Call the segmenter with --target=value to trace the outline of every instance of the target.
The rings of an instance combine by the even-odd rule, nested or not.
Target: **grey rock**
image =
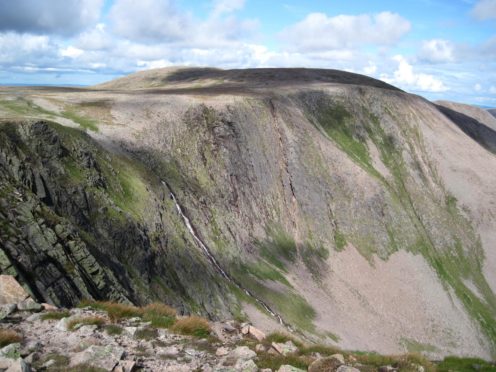
[[[71,319],[71,317],[67,317],[60,319],[55,326],[56,329],[60,331],[68,331],[68,326],[69,322]]]
[[[291,353],[295,353],[298,349],[294,344],[292,341],[288,341],[285,343],[277,343],[273,342],[271,345],[274,350],[275,350],[280,354],[285,356]]]
[[[22,349],[21,351],[21,355],[27,355],[36,352],[40,351],[42,349],[43,345],[40,341],[34,340],[29,340]]]
[[[282,365],[278,370],[277,372],[305,372],[305,371],[296,367],[289,365]]]
[[[360,370],[356,368],[350,366],[342,365],[336,369],[336,372],[360,372]]]
[[[80,364],[90,364],[90,365],[108,370],[112,370],[119,362],[122,358],[124,354],[124,348],[116,346],[106,345],[108,346],[101,346],[93,345],[84,350],[78,353],[73,354],[70,359],[70,366],[74,366]]]
[[[20,343],[12,343],[0,349],[0,356],[7,358],[14,359],[18,359],[21,355],[21,347]]]
[[[231,351],[228,355],[231,358],[239,360],[247,360],[255,358],[257,354],[246,346],[240,346]]]
[[[229,349],[227,347],[223,346],[221,347],[219,347],[216,351],[216,356],[225,356],[225,355],[229,354]]]
[[[17,305],[15,304],[5,304],[0,306],[0,321],[14,312],[16,311],[17,307]]]
[[[37,312],[42,310],[43,306],[40,304],[31,299],[27,299],[18,303],[17,302],[17,306],[18,310],[23,311],[30,311]]]
[[[258,368],[254,361],[251,359],[247,360],[238,360],[235,365],[234,367],[236,371],[245,372],[257,372]]]
[[[5,372],[30,372],[31,370],[30,366],[21,358],[17,358],[9,367]]]

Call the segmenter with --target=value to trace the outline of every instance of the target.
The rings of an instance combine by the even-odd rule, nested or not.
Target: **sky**
[[[496,0],[306,0],[14,0],[0,0],[0,84],[93,85],[140,70],[171,66],[206,66],[223,68],[274,67],[307,67],[339,69],[368,75],[432,100],[443,99],[496,107]]]

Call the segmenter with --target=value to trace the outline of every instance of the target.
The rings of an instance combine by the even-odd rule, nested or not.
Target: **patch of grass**
[[[299,354],[302,355],[310,355],[316,353],[318,353],[324,356],[329,356],[338,353],[343,353],[339,348],[331,346],[325,345],[315,344],[317,345],[306,345],[300,348],[299,349]]]
[[[0,348],[8,345],[14,343],[18,343],[22,341],[22,335],[17,332],[13,330],[7,329],[0,329]]]
[[[210,335],[211,329],[209,324],[207,320],[203,318],[195,316],[191,316],[177,320],[175,324],[171,328],[174,332],[186,335],[190,335],[202,338],[206,338]]]
[[[66,372],[105,372],[108,370],[102,368],[96,367],[86,363],[82,364],[80,364],[73,367],[67,368],[62,371]]]
[[[252,275],[261,280],[267,280],[276,281],[281,283],[291,288],[291,285],[277,267],[275,267],[267,262],[262,260],[258,260],[257,262],[241,263],[239,270],[246,274]]]
[[[303,261],[303,262],[312,274],[312,275],[316,280],[320,280],[322,276],[322,272],[324,271],[326,267],[325,262],[329,256],[329,252],[323,245],[315,246],[309,242],[307,242],[300,247],[300,255]]]
[[[451,356],[445,358],[437,367],[437,372],[478,372],[485,372],[496,371],[496,364],[487,362],[481,359],[475,358],[462,358]]]
[[[347,243],[346,239],[343,233],[337,228],[336,229],[334,235],[334,239],[337,251],[342,251],[345,247]]]
[[[272,226],[267,229],[267,237],[269,238],[264,241],[257,241],[256,244],[259,248],[262,256],[275,266],[284,271],[286,271],[286,263],[290,262],[294,262],[297,256],[297,248],[294,239],[280,227],[276,226]]]
[[[139,317],[143,317],[143,309],[135,306],[107,301],[92,301],[84,300],[79,303],[78,307],[89,307],[97,310],[106,311],[111,321],[115,322],[125,318]]]
[[[376,174],[377,172],[373,167],[366,143],[363,129],[358,125],[353,122],[353,117],[342,104],[330,102],[322,102],[316,115],[317,123],[312,120],[316,126],[321,128],[337,145],[355,161],[364,168],[370,172]]]
[[[109,335],[119,335],[123,333],[123,328],[117,325],[113,324],[109,324],[105,326],[105,332]]]
[[[77,317],[70,320],[67,325],[68,330],[72,331],[79,327],[77,326],[91,325],[95,325],[99,327],[105,324],[105,320],[101,317],[95,316],[86,316],[84,317]]]
[[[273,332],[266,336],[264,340],[264,344],[270,345],[272,342],[279,343],[285,343],[289,341],[293,342],[294,345],[298,347],[298,348],[303,347],[303,343],[298,339],[294,336],[284,332]]]
[[[52,311],[42,314],[41,319],[42,320],[59,320],[70,316],[70,312],[67,310],[63,310],[61,311]]]
[[[65,118],[69,119],[78,124],[85,129],[90,130],[96,132],[98,132],[98,125],[97,121],[94,120],[86,117],[80,116],[79,114],[72,110],[67,110],[61,113]]]
[[[421,343],[411,339],[406,338],[402,338],[401,340],[401,344],[403,344],[410,353],[434,352],[438,351],[438,348],[432,345],[428,344]]]
[[[147,316],[161,316],[174,318],[176,315],[176,310],[173,308],[165,304],[161,303],[151,303],[153,304],[146,305],[143,309],[144,318],[146,319]]]
[[[267,353],[260,353],[256,362],[256,364],[260,369],[269,368],[274,371],[276,371],[283,365],[290,365],[301,369],[306,370],[311,363],[313,359],[308,357],[303,356],[299,356],[290,354],[285,356],[281,355],[275,355]]]
[[[158,333],[157,329],[148,327],[146,327],[142,329],[138,329],[133,336],[137,339],[146,340],[153,340],[157,338],[158,337]]]

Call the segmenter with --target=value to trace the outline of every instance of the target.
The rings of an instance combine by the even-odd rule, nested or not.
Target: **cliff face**
[[[319,339],[345,347],[383,352],[424,351],[432,355],[463,354],[488,357],[495,352],[496,224],[495,158],[491,146],[490,126],[480,122],[479,111],[467,112],[441,103],[437,106],[382,83],[351,74],[306,70],[277,71],[165,70],[143,73],[88,91],[29,90],[22,98],[1,101],[5,123],[0,126],[2,272],[15,273],[37,298],[61,304],[74,304],[82,297],[105,298],[142,303],[155,299],[166,301],[187,312],[199,312],[213,317],[246,316],[263,328],[278,327],[277,318],[271,317],[264,305],[308,338]],[[77,124],[91,128],[87,133],[69,127]],[[191,224],[191,231],[177,210],[178,205]],[[19,122],[19,116],[38,118]],[[123,91],[128,86],[143,90]]]

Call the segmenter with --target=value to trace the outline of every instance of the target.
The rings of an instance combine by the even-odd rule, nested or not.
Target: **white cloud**
[[[363,68],[363,74],[368,75],[374,75],[377,71],[377,67],[375,63],[371,61],[370,60],[367,66]]]
[[[0,31],[14,31],[22,33],[49,33],[65,35],[72,35],[80,31],[94,23],[99,19],[101,10],[103,4],[103,0],[18,0],[13,1],[5,0],[0,2]]]
[[[211,12],[202,20],[198,20],[188,13],[179,10],[176,6],[174,0],[142,0],[138,2],[134,0],[117,0],[110,11],[111,29],[116,35],[127,39],[132,42],[161,44],[165,43],[182,45],[184,47],[206,47],[215,48],[236,41],[247,39],[259,28],[258,20],[240,19],[236,18],[233,13],[244,6],[244,0],[215,0]]]
[[[399,64],[397,68],[394,72],[392,77],[384,74],[380,78],[388,83],[408,89],[416,90],[424,92],[443,92],[449,90],[442,81],[429,74],[419,73],[415,72],[412,65],[401,55],[397,55],[392,58]]]
[[[109,17],[114,31],[117,35],[127,38],[132,41],[140,41],[144,42],[157,41],[166,42],[182,40],[186,37],[185,33],[191,26],[191,20],[189,16],[179,11],[171,0],[116,0],[110,11]]]
[[[219,16],[224,14],[228,14],[241,9],[243,8],[245,4],[245,0],[215,0],[213,6],[213,10],[212,15],[215,16]]]
[[[476,4],[474,8],[472,10],[472,15],[477,18],[481,20],[494,19],[496,19],[496,0],[479,0]]]
[[[106,25],[102,23],[98,23],[95,27],[80,34],[76,40],[75,44],[78,48],[86,50],[95,51],[109,49],[113,46],[115,42],[112,37],[112,35],[108,34]]]
[[[399,15],[395,13],[387,12],[384,12],[372,15],[367,14],[357,15],[340,15],[333,17],[329,17],[323,13],[312,13],[308,15],[301,21],[285,29],[279,36],[286,41],[297,50],[306,51],[312,51],[329,49],[352,48],[359,46],[370,44],[383,45],[391,45],[395,43],[405,34],[409,31],[411,27],[410,22]]]
[[[477,82],[474,86],[474,90],[477,92],[480,92],[482,90],[482,86],[478,83]]]
[[[496,94],[496,86],[491,86],[489,89],[489,93],[494,94]]]
[[[442,39],[431,39],[423,42],[420,54],[420,58],[425,61],[433,63],[441,63],[452,62],[455,60],[454,53],[454,45],[450,41]]]
[[[68,46],[67,48],[64,48],[60,50],[60,55],[63,57],[73,58],[77,58],[81,56],[84,52],[84,51],[78,48],[76,48],[72,46]]]
[[[0,62],[2,65],[17,64],[20,62],[36,62],[41,63],[46,59],[55,54],[57,48],[52,45],[48,36],[31,35],[10,32],[6,33],[0,33]]]

